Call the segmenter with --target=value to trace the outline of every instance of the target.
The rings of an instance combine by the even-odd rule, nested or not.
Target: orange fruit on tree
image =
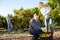
[[[59,15],[60,17],[60,14],[58,14]]]

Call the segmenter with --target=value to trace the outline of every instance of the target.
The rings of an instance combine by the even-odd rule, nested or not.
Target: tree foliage
[[[28,28],[29,26],[29,22],[31,18],[32,18],[34,13],[38,13],[39,14],[39,18],[43,26],[44,24],[44,18],[40,11],[40,8],[37,7],[26,9],[25,10],[22,6],[21,9],[14,9],[14,11],[13,11],[15,15],[16,16],[11,16],[11,21],[14,27],[14,29],[20,28],[21,29]],[[55,23],[60,23],[60,0],[48,0],[48,3],[44,5],[52,7],[51,8],[50,16],[53,20],[55,25]],[[7,26],[7,23],[5,17],[0,16],[0,26],[2,27],[3,26],[4,28],[4,25]]]
[[[60,12],[60,0],[47,0],[50,1],[46,4],[48,5],[52,8],[50,13],[52,18],[54,21],[54,23],[60,24],[60,20],[59,22],[60,18],[60,14],[59,16]]]

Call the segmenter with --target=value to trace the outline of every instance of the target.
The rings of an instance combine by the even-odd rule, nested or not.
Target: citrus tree
[[[60,25],[60,20],[59,22],[60,18],[60,1],[59,3],[60,0],[48,0],[47,6],[48,5],[52,8],[50,13],[52,20],[53,18],[54,23],[56,23]]]

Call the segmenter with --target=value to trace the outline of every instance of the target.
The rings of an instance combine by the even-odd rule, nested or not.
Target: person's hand
[[[43,27],[40,29],[44,32],[47,32],[47,29],[44,27]]]

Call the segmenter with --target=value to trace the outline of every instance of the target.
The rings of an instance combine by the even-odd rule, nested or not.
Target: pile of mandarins
[[[45,34],[41,34],[38,36],[45,38],[50,37],[52,35],[47,33]]]

